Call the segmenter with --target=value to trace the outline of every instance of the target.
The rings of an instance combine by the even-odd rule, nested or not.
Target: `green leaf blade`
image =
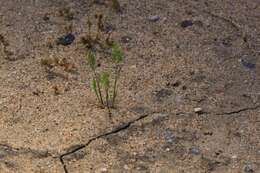
[[[105,88],[108,88],[110,83],[109,78],[109,73],[105,72],[104,71],[101,75],[100,82]]]
[[[92,70],[95,70],[96,68],[96,55],[93,53],[95,52],[89,51],[87,55],[87,60],[88,64]]]
[[[95,79],[92,79],[91,82],[90,86],[92,90],[96,92],[97,90],[97,84]]]
[[[111,53],[113,62],[118,63],[120,63],[123,59],[123,52],[121,48],[118,44],[113,44],[112,49],[112,55]]]

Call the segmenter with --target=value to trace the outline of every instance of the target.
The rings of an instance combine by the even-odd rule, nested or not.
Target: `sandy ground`
[[[0,0],[0,128],[0,173],[71,173],[106,172],[197,173],[260,173],[260,105],[259,101],[260,89],[259,71],[260,45],[260,0],[198,0],[194,1],[172,0],[119,0],[122,12],[115,12],[107,0]],[[106,110],[99,107],[94,94],[90,89],[89,84],[92,74],[86,63],[86,46],[81,42],[87,31],[87,19],[94,21],[94,16],[103,13],[105,30],[112,30],[112,39],[120,43],[125,53],[124,65],[120,81],[117,108],[112,110],[112,118],[110,119]],[[63,58],[72,65],[73,70],[69,71],[59,65],[50,69],[41,63],[46,58]],[[76,38],[70,45],[65,46],[57,44],[57,39],[71,32]],[[100,66],[104,67],[107,56],[106,51],[97,49]]]

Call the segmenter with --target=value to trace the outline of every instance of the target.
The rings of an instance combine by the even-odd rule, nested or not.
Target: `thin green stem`
[[[97,74],[95,70],[93,70],[94,72],[95,79],[97,84],[98,92],[100,99],[100,100],[101,105],[105,105],[104,104],[102,96],[101,88],[99,82],[99,80]]]
[[[100,32],[100,27],[98,25],[97,30],[96,36],[95,40],[98,41],[99,40],[101,31]]]
[[[106,94],[106,105],[110,115],[111,111],[110,113],[109,99],[109,90],[108,86],[105,90]]]
[[[117,81],[119,77],[121,69],[123,69],[119,66],[117,66],[115,72],[115,77],[113,89],[112,107],[114,107],[117,94]]]
[[[98,92],[96,88],[93,88],[96,96],[99,102],[101,103],[100,98]],[[92,79],[96,82],[94,83],[97,83],[96,79]]]

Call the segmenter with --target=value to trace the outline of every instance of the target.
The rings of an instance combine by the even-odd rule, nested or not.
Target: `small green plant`
[[[119,45],[114,43],[112,46],[111,59],[112,66],[109,67],[112,67],[108,70],[113,70],[113,72],[112,73],[107,71],[102,71],[98,74],[97,69],[96,54],[92,51],[90,49],[87,55],[87,62],[93,73],[93,77],[91,81],[91,88],[94,92],[100,105],[107,108],[110,114],[110,108],[114,108],[115,106],[116,99],[117,95],[117,89],[118,81],[122,67],[123,56],[123,52],[120,46]]]
[[[112,102],[112,106],[114,107],[115,101],[117,94],[117,83],[122,67],[120,64],[122,62],[123,58],[123,53],[119,45],[115,43],[114,43],[112,47],[112,60],[115,66],[114,69],[115,69],[114,74],[115,76],[113,88]]]

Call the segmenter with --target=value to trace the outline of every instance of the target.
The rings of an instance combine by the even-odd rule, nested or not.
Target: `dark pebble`
[[[173,87],[177,87],[180,86],[181,82],[179,81],[177,81],[172,84]]]
[[[246,61],[247,60],[241,59],[241,64],[246,68],[251,69],[255,69],[256,68],[256,64],[251,63]]]
[[[132,38],[128,36],[124,36],[121,38],[121,42],[124,43],[129,43],[132,39]]]
[[[34,91],[31,93],[36,96],[40,96],[38,95],[40,94],[38,90]]]
[[[183,21],[182,21],[180,25],[181,25],[182,28],[185,28],[193,25],[193,22],[190,20],[185,20]]]
[[[100,5],[105,5],[105,0],[94,0],[93,3]]]
[[[213,132],[204,132],[203,134],[206,136],[212,136],[213,134]]]
[[[68,33],[70,34],[67,34],[59,38],[58,37],[57,44],[62,44],[60,45],[66,46],[72,44],[75,39],[75,37],[72,33]]]
[[[106,26],[105,24],[104,31],[105,33],[109,33],[115,30],[115,29],[112,25],[108,24]]]
[[[148,20],[152,22],[158,22],[156,21],[160,20],[160,16],[156,15],[148,17]]]
[[[226,39],[225,38],[222,42],[223,45],[227,47],[233,46],[232,45],[231,40]]]
[[[249,173],[253,173],[254,171],[252,167],[253,166],[249,164],[244,167],[244,172]]]
[[[44,21],[49,21],[50,19],[46,14],[43,18]]]

